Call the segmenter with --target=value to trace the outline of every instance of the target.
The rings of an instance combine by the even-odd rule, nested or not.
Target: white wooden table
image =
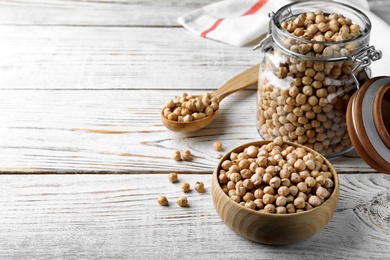
[[[195,36],[177,24],[176,19],[183,14],[214,1],[209,0],[125,1],[99,1],[26,0],[22,1],[0,1],[0,186],[0,259],[180,259],[357,259],[361,258],[388,259],[390,254],[390,176],[375,172],[354,153],[331,160],[340,175],[341,195],[338,209],[328,226],[315,236],[298,244],[275,247],[253,243],[238,236],[221,221],[213,207],[210,190],[211,174],[221,154],[213,150],[212,143],[216,140],[222,141],[226,151],[242,143],[260,139],[255,127],[255,86],[228,97],[221,103],[221,111],[212,125],[196,133],[179,134],[168,131],[160,122],[159,113],[165,101],[183,92],[198,94],[215,89],[234,75],[259,62],[260,57],[251,51],[253,45],[237,48]],[[207,193],[201,194],[194,191],[187,195],[190,207],[181,209],[175,202],[182,193],[179,185],[185,181],[193,184],[197,181],[204,181]],[[173,150],[189,149],[195,157],[190,161],[175,162],[171,158]],[[179,172],[180,183],[172,185],[167,179],[168,172]],[[157,204],[158,195],[166,195],[170,201],[170,206],[162,207]]]

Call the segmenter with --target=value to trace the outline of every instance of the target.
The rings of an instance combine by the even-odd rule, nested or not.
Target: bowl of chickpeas
[[[215,168],[212,178],[212,197],[215,209],[227,226],[241,236],[256,242],[266,244],[292,244],[306,239],[317,233],[327,225],[336,210],[339,198],[339,180],[335,169],[325,157],[314,150],[298,144],[284,141],[280,136],[272,140],[265,140],[248,143],[235,148],[223,156]]]

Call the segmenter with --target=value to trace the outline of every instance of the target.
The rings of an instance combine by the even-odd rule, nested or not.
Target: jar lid
[[[346,115],[347,127],[350,138],[357,152],[362,158],[367,163],[377,171],[390,174],[390,77],[376,77],[369,80],[362,85],[359,90],[354,93],[349,102]]]

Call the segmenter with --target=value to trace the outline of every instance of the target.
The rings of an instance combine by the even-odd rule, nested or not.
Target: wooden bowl
[[[312,236],[318,232],[327,225],[336,210],[339,198],[339,180],[336,172],[332,165],[321,155],[333,176],[334,186],[334,190],[330,197],[321,205],[317,207],[303,212],[287,214],[272,214],[256,211],[245,207],[232,200],[224,192],[221,187],[218,179],[218,175],[221,165],[224,160],[229,159],[230,154],[234,152],[238,153],[242,151],[250,145],[261,146],[273,141],[258,141],[256,142],[248,143],[235,148],[221,158],[213,173],[212,180],[212,195],[214,206],[221,219],[225,222],[225,224],[241,236],[253,241],[266,244],[289,244],[299,242]],[[313,150],[297,144],[284,142],[290,145],[297,147],[302,147],[314,154],[320,154]]]

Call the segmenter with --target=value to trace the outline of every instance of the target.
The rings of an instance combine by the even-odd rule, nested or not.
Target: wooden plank
[[[145,259],[199,259],[230,259],[234,258],[247,259],[255,258],[260,259],[387,259],[390,253],[390,223],[388,218],[390,201],[390,176],[381,174],[357,175],[340,175],[341,192],[338,208],[329,224],[316,235],[301,243],[278,247],[256,244],[238,236],[221,221],[213,207],[210,190],[211,178],[207,175],[179,175],[180,182],[176,184],[169,183],[166,174],[150,175],[75,175],[71,178],[67,175],[24,175],[16,176],[0,175],[0,240],[0,258],[5,259],[56,259],[60,258],[73,259]],[[187,194],[190,207],[181,209],[175,202],[178,197],[183,195],[179,188],[183,181],[192,184],[197,181],[204,181],[207,193],[200,194],[195,191]],[[162,207],[157,204],[156,200],[159,195],[166,195],[171,204],[167,207]]]
[[[190,89],[213,89],[217,88],[230,78],[260,62],[260,53],[252,51],[251,47],[238,48],[219,43],[196,36],[182,28],[126,28],[82,27],[0,26],[0,34],[5,37],[0,43],[0,68],[2,72],[0,79],[0,87],[10,89],[175,89],[179,88]]]
[[[128,0],[102,1],[98,0],[88,1],[40,0],[25,0],[21,1],[0,1],[0,24],[13,25],[40,25],[95,26],[178,26],[177,19],[179,16],[213,2],[212,0],[199,0],[195,1],[187,0],[168,0],[164,1],[142,0]]]
[[[56,26],[60,25],[73,26],[178,26],[177,18],[184,14],[214,2],[216,2],[211,0],[166,0],[162,1],[144,0],[118,0],[114,1],[98,0],[73,1],[55,0],[38,0],[6,1],[2,0],[0,3],[0,25],[45,25]],[[370,10],[378,15],[387,22],[390,22],[388,15],[389,5],[387,0],[368,0]]]
[[[129,28],[115,27],[59,27],[37,26],[8,26],[2,25],[0,29],[0,34],[4,36],[4,40],[0,41],[0,68],[2,72],[0,79],[0,87],[10,89],[173,89],[182,88],[190,90],[203,89],[213,89],[217,88],[230,78],[256,64],[261,61],[261,52],[253,52],[252,48],[257,41],[243,48],[239,48],[231,46],[197,36],[182,28],[159,28],[141,27]],[[373,63],[372,68],[375,75],[386,75],[386,63],[388,59],[385,55],[382,60]],[[373,42],[380,49],[385,50],[381,45]]]
[[[166,129],[160,121],[160,112],[165,101],[182,92],[169,90],[96,90],[0,90],[0,173],[46,173],[51,172],[88,173],[149,173],[177,171],[181,172],[204,173],[211,173],[222,153],[213,150],[212,145],[215,140],[222,140],[226,152],[238,145],[260,139],[255,126],[256,91],[250,89],[228,96],[221,104],[220,113],[212,124],[197,132],[186,134],[175,133]],[[338,171],[344,173],[375,172],[358,157],[354,154],[331,160]],[[177,162],[171,158],[173,151],[189,149],[193,155],[193,160]],[[199,94],[204,92],[190,92],[194,94]]]

